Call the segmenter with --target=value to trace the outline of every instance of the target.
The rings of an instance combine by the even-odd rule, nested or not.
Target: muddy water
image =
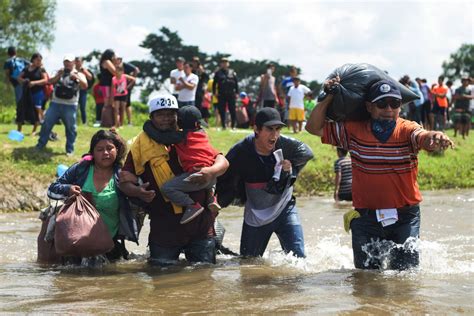
[[[406,272],[384,271],[362,271],[353,269],[350,236],[342,229],[342,216],[349,204],[334,204],[330,197],[299,199],[298,204],[304,229],[308,259],[297,259],[281,254],[277,239],[273,238],[263,258],[256,260],[244,260],[219,255],[217,265],[183,265],[167,269],[151,268],[146,265],[146,230],[141,234],[141,245],[128,247],[137,255],[135,259],[99,268],[46,267],[36,264],[36,239],[40,224],[36,213],[16,214],[0,214],[0,313],[7,313],[174,313],[223,314],[252,313],[315,314],[376,313],[435,314],[474,313],[474,190],[425,192],[422,207],[421,265],[419,270]],[[225,245],[238,251],[243,212],[236,207],[222,212],[220,219],[227,229]]]

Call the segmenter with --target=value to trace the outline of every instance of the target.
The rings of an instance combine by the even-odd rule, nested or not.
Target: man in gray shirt
[[[273,74],[275,70],[275,66],[271,63],[267,65],[267,69],[266,73],[261,75],[260,88],[260,97],[263,102],[263,107],[270,107],[275,108],[278,100],[275,83],[275,78]]]
[[[60,119],[65,126],[66,138],[66,155],[71,156],[74,150],[74,145],[77,134],[76,129],[76,117],[79,95],[79,89],[86,89],[88,84],[85,75],[76,70],[74,64],[75,56],[71,55],[66,55],[63,60],[64,68],[60,69],[55,76],[49,79],[50,83],[54,84],[54,90],[52,100],[48,109],[45,115],[44,121],[41,127],[40,136],[35,149],[40,150],[44,148],[49,140],[49,136],[56,122]]]

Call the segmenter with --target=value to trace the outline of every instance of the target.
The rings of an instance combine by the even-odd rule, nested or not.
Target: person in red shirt
[[[191,105],[182,107],[178,111],[178,126],[182,129],[183,141],[174,145],[176,149],[180,163],[184,171],[181,175],[176,176],[163,184],[161,190],[164,196],[170,200],[174,204],[186,207],[180,223],[185,224],[191,221],[204,211],[204,207],[200,203],[193,200],[187,193],[207,189],[207,207],[213,212],[217,212],[221,209],[214,194],[216,182],[216,177],[212,178],[208,181],[197,184],[188,180],[194,177],[199,177],[203,175],[198,171],[204,167],[208,167],[213,165],[216,157],[220,153],[212,147],[205,132],[200,126],[207,124],[203,121],[201,113],[196,106]]]
[[[351,220],[348,227],[352,230],[352,244],[355,267],[363,269],[383,268],[388,259],[388,268],[401,270],[417,266],[419,262],[418,250],[410,243],[419,237],[420,219],[420,211],[419,204],[422,200],[417,182],[418,164],[417,155],[420,149],[429,151],[444,150],[453,145],[447,135],[438,131],[427,131],[415,122],[409,121],[399,117],[402,100],[400,90],[394,81],[382,80],[375,83],[370,87],[366,100],[366,107],[371,117],[367,120],[361,121],[330,122],[325,120],[327,110],[333,99],[330,87],[339,84],[339,77],[326,81],[325,88],[329,93],[312,112],[305,129],[312,134],[321,136],[323,143],[335,145],[350,152],[352,163],[352,190],[354,211],[349,211],[345,217]],[[389,255],[384,257],[384,252]]]
[[[105,101],[105,98],[102,92],[101,87],[99,83],[98,83],[94,85],[93,90],[93,95],[95,100],[96,106],[96,121],[94,125],[95,126],[100,127],[102,109],[103,109]]]
[[[433,107],[431,115],[434,117],[434,129],[444,131],[446,123],[446,117],[448,105],[448,100],[447,96],[448,92],[448,87],[442,83],[444,83],[444,76],[440,76],[438,79],[438,84],[433,86],[431,91],[433,95],[434,100],[433,101]]]

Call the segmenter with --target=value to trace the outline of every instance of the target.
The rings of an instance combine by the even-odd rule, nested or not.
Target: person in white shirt
[[[182,57],[178,57],[176,60],[176,66],[177,68],[172,70],[170,73],[170,81],[172,85],[172,89],[171,94],[177,98],[178,98],[178,91],[176,91],[176,85],[179,79],[179,78],[184,76],[184,70],[183,70],[185,59]]]
[[[293,133],[298,133],[302,131],[302,126],[305,119],[304,104],[304,96],[311,92],[309,88],[304,85],[300,84],[300,78],[297,77],[293,79],[294,84],[288,92],[289,102],[289,114],[288,118],[289,122],[293,129]]]
[[[191,105],[195,106],[195,97],[197,86],[199,81],[199,77],[196,74],[192,73],[192,67],[191,63],[187,62],[184,65],[184,76],[180,77],[177,81],[175,88],[178,92],[178,105],[180,108],[184,106]]]

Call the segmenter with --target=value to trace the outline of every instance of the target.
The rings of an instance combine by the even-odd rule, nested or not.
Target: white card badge
[[[391,209],[377,209],[376,211],[377,221],[381,223],[383,227],[391,225],[397,222],[398,220],[398,214],[397,209],[393,208],[389,208]]]

